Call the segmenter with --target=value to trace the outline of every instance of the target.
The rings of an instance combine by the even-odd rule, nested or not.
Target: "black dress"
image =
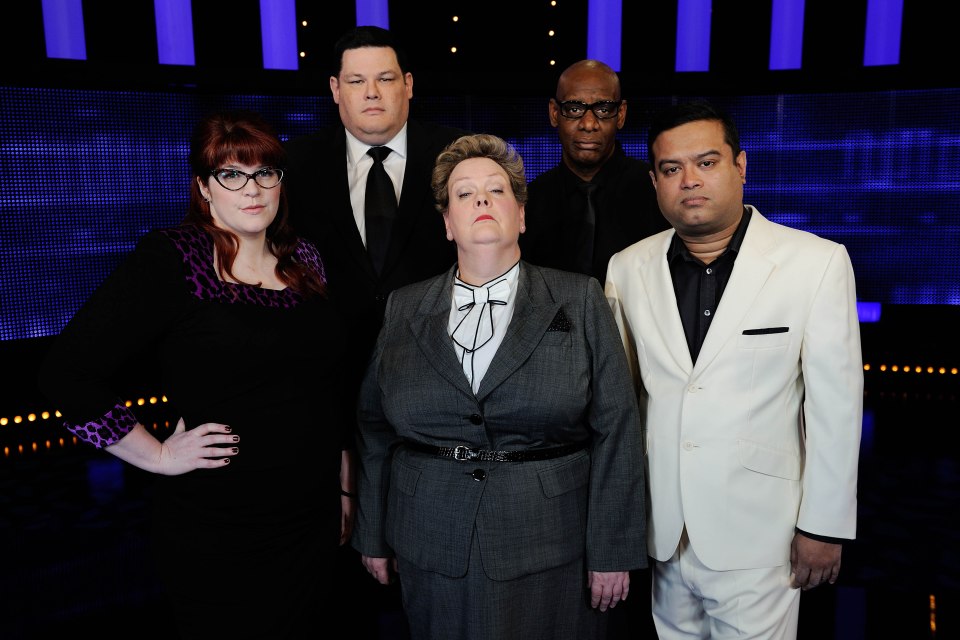
[[[166,394],[172,406],[171,415],[183,417],[188,429],[205,422],[227,423],[240,438],[239,452],[226,467],[157,478],[154,526],[156,559],[184,637],[278,638],[311,636],[323,622],[336,578],[331,573],[339,538],[339,470],[341,453],[351,429],[353,402],[343,391],[344,326],[334,304],[320,295],[305,299],[291,289],[277,291],[220,282],[213,269],[212,239],[193,226],[150,232],[69,323],[53,345],[40,375],[43,388],[62,412],[71,431],[98,447],[117,441],[137,420],[110,385],[118,373],[143,364],[129,361],[129,354],[156,351]],[[314,245],[301,241],[296,260],[324,273]]]

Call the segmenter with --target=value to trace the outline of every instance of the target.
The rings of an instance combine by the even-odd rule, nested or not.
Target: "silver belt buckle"
[[[464,445],[459,445],[454,448],[453,455],[454,459],[460,461],[465,461],[474,460],[479,456],[478,452]]]

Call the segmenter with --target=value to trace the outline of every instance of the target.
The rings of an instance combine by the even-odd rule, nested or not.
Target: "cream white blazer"
[[[666,562],[676,550],[684,524],[697,556],[713,570],[771,567],[788,563],[790,543],[796,527],[813,534],[852,539],[856,532],[856,492],[863,400],[863,375],[854,273],[843,245],[766,220],[754,209],[732,273],[694,367],[681,324],[666,255],[674,233],[672,229],[644,239],[612,256],[604,289],[619,326],[643,412],[648,478],[648,546],[651,556]]]

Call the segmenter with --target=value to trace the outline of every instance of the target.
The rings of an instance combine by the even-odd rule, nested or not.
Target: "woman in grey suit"
[[[626,360],[613,317],[598,282],[584,275],[537,267],[521,260],[518,239],[523,230],[526,187],[522,159],[506,141],[491,135],[468,135],[453,142],[439,155],[431,182],[448,239],[456,243],[459,261],[442,275],[396,290],[388,300],[384,322],[358,400],[359,514],[352,541],[369,573],[386,585],[397,571],[413,639],[530,640],[580,640],[603,637],[607,610],[629,595],[629,571],[647,566],[641,427]]]

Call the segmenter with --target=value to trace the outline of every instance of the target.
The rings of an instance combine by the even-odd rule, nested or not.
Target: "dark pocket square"
[[[560,309],[553,319],[547,330],[548,331],[555,331],[568,332],[572,325],[562,309]]]
[[[787,327],[767,327],[769,328],[748,329],[743,331],[743,335],[758,335],[779,333],[783,333],[788,332],[789,328]]]

